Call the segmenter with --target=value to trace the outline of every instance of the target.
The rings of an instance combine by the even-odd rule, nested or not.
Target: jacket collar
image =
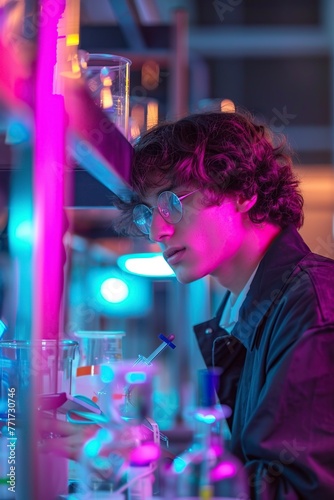
[[[270,309],[280,297],[285,285],[298,264],[305,256],[311,252],[308,246],[306,245],[293,225],[281,231],[271,244],[259,265],[245,300],[240,308],[238,321],[232,333],[246,348],[252,350],[256,337],[255,333],[261,322],[268,313]]]

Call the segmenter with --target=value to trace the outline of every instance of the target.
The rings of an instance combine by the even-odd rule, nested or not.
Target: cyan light
[[[99,458],[98,456],[103,446],[107,443],[113,442],[113,433],[107,429],[103,428],[98,430],[94,437],[85,443],[83,450],[86,457],[92,459]]]
[[[105,315],[109,316],[126,317],[141,317],[147,315],[152,306],[152,285],[150,281],[141,277],[137,277],[121,271],[118,267],[98,268],[89,268],[87,279],[87,285],[84,291],[84,299],[89,306],[94,310],[101,312]],[[72,293],[82,293],[81,289],[72,286]]]
[[[1,338],[3,334],[4,334],[7,329],[7,325],[0,319],[0,338]]]
[[[15,231],[15,235],[17,239],[24,243],[31,243],[33,234],[32,223],[30,220],[24,220],[17,225]]]
[[[147,378],[147,376],[145,372],[128,372],[125,377],[126,381],[130,384],[140,384],[146,382]]]
[[[117,263],[122,270],[132,274],[154,278],[173,277],[175,276],[174,272],[164,259],[161,253],[139,253],[137,254],[131,254],[122,256],[118,258]]]
[[[129,294],[129,290],[128,286],[122,279],[116,278],[109,278],[102,282],[100,290],[103,298],[109,302],[114,303],[119,303],[126,299]]]
[[[208,424],[211,424],[215,422],[216,420],[216,416],[212,414],[205,414],[197,411],[195,416],[198,421]]]
[[[101,442],[97,439],[93,439],[89,441],[84,445],[84,452],[87,457],[91,458],[97,456],[100,450],[101,446]]]
[[[101,381],[104,383],[110,383],[115,377],[115,373],[113,369],[108,365],[102,365],[101,368],[100,373]]]
[[[176,457],[173,462],[174,471],[177,473],[181,473],[184,471],[188,464],[186,461],[179,457]]]

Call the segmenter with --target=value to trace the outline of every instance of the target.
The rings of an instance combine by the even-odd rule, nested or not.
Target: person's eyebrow
[[[179,188],[175,185],[171,184],[168,186],[163,188],[156,193],[156,198],[158,198],[160,194],[164,192],[169,191],[174,193],[174,189],[178,189]],[[145,203],[142,199],[141,203],[151,208],[157,205],[152,205],[145,201]],[[178,193],[177,196],[179,196]]]
[[[174,187],[175,186],[171,185],[170,186],[162,188],[161,190],[156,193],[156,198],[158,198],[161,193],[168,191],[173,191]],[[142,203],[148,206],[150,206],[147,202],[143,202],[142,200]],[[150,207],[151,208],[153,205]]]
[[[162,193],[168,191],[173,191],[176,186],[175,186],[171,184],[170,186],[166,187],[165,187],[159,191],[158,190],[157,197]]]

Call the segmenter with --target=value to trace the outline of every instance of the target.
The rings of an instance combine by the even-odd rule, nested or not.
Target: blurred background
[[[334,31],[334,2],[330,0],[167,0],[81,0],[79,10],[79,48],[90,53],[116,54],[131,59],[129,141],[133,143],[141,132],[162,120],[180,117],[190,112],[212,109],[225,111],[234,106],[246,108],[267,121],[274,131],[285,134],[295,153],[295,166],[305,198],[305,223],[301,232],[312,251],[334,258],[334,120],[333,83]],[[69,337],[78,330],[101,331],[124,330],[123,352],[124,358],[136,358],[139,353],[147,357],[160,343],[158,334],[175,335],[176,350],[166,350],[161,356],[164,367],[164,390],[157,395],[161,409],[159,417],[162,428],[171,425],[180,405],[185,405],[194,398],[191,383],[202,363],[192,332],[192,325],[203,321],[215,313],[224,291],[208,277],[186,287],[178,284],[168,269],[154,269],[149,259],[160,249],[142,240],[120,237],[112,229],[116,211],[111,202],[110,190],[77,162],[73,166],[72,203],[65,208],[68,230],[64,240],[67,253],[62,319],[62,334]],[[11,338],[22,334],[25,322],[20,320],[22,309],[28,308],[16,283],[17,274],[25,275],[24,259],[19,270],[8,237],[12,206],[8,211],[13,176],[18,169],[17,152],[8,138],[7,120],[3,119],[0,138],[0,263],[1,317],[8,330],[2,334]],[[142,261],[134,273],[124,269],[126,257],[139,254],[149,262],[149,277]],[[26,185],[20,187],[22,196],[32,188]],[[24,2],[27,13],[32,2]],[[1,108],[1,117],[6,117],[6,110]]]

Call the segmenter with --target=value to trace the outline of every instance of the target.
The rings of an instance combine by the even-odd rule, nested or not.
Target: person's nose
[[[175,230],[175,226],[164,219],[161,215],[157,209],[153,210],[152,221],[149,236],[150,240],[157,242],[157,243],[162,242],[172,236]]]

